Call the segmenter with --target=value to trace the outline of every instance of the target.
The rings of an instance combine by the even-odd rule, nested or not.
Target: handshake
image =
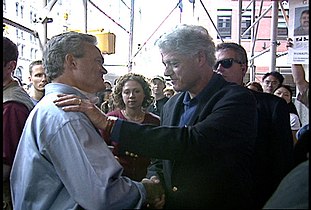
[[[165,203],[165,194],[164,189],[160,181],[156,176],[152,176],[150,179],[144,178],[141,182],[144,186],[146,190],[147,194],[146,203],[147,208],[154,209],[163,209],[163,207]]]

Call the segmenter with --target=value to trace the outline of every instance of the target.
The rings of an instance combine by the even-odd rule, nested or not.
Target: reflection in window
[[[242,16],[241,25],[241,31],[243,35],[246,30],[247,29],[251,26],[251,16]],[[240,38],[244,39],[251,39],[251,30],[250,30],[242,37]]]
[[[217,18],[217,27],[220,34],[222,38],[227,39],[231,39],[231,26],[232,18],[231,14],[230,16],[225,16],[219,15]],[[218,38],[220,38],[219,36]]]

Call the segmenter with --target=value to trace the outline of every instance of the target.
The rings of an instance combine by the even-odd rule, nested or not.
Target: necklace
[[[144,112],[140,112],[141,114],[141,115],[137,117],[133,117],[129,115],[126,111],[127,110],[121,110],[122,113],[128,120],[136,122],[140,122],[144,119],[145,115],[145,114]]]

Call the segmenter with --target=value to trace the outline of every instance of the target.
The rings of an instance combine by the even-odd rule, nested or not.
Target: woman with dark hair
[[[107,113],[108,116],[114,116],[119,118],[125,120],[141,124],[149,124],[160,125],[160,118],[156,115],[152,113],[146,111],[146,108],[153,102],[153,98],[150,85],[147,79],[142,75],[134,73],[129,73],[122,76],[116,81],[116,85],[113,93],[113,97],[114,105],[118,108],[113,111]],[[113,148],[112,150],[114,154],[124,168],[123,176],[124,175],[136,181],[140,181],[146,177],[147,169],[152,159],[140,156],[129,151],[122,153],[118,153],[117,148]],[[108,145],[113,146],[109,134],[105,131],[101,131]]]
[[[290,86],[288,85],[281,85],[274,91],[274,95],[278,96],[286,100],[289,110],[291,127],[293,135],[294,144],[296,144],[297,140],[296,135],[297,131],[301,128],[301,124],[298,112],[296,108],[296,107],[292,101],[293,92],[292,91]]]
[[[244,86],[247,87],[249,89],[251,89],[259,92],[263,92],[263,88],[262,88],[261,84],[255,81],[251,81],[249,82]]]

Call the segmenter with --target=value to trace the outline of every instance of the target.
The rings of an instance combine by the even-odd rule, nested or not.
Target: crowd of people
[[[309,151],[308,147],[309,125],[302,125],[296,108],[293,102],[293,88],[284,83],[284,76],[277,71],[267,72],[260,81],[243,84],[248,68],[247,54],[242,45],[231,42],[214,43],[208,31],[203,26],[182,24],[162,35],[157,42],[165,69],[163,76],[157,75],[150,79],[138,73],[128,73],[119,77],[113,84],[103,78],[108,71],[104,66],[104,57],[96,46],[96,37],[88,34],[68,32],[53,36],[44,47],[42,60],[31,62],[29,70],[32,87],[27,93],[12,76],[17,62],[18,54],[17,45],[7,38],[3,38],[4,53],[3,84],[3,200],[4,209],[152,209],[247,209],[294,208],[308,208],[308,181]],[[292,64],[293,77],[298,90],[297,99],[308,108],[309,85],[301,65]],[[288,47],[293,47],[289,39]]]

